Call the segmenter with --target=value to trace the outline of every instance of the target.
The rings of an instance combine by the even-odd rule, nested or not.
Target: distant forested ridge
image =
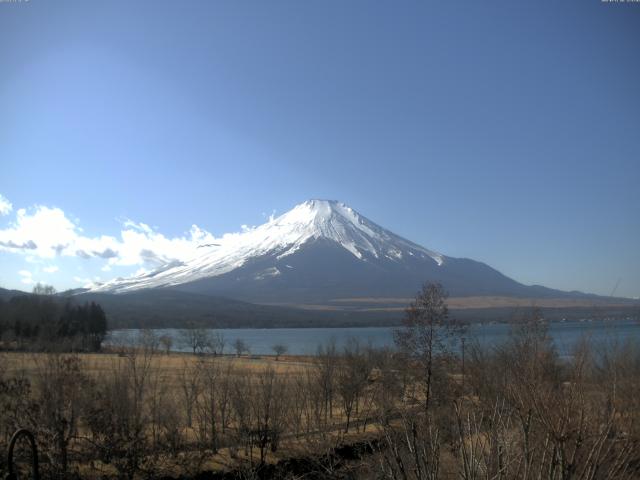
[[[98,351],[107,331],[107,320],[105,312],[99,304],[92,302],[77,304],[68,298],[61,298],[54,295],[55,291],[50,287],[37,286],[32,294],[17,295],[7,299],[0,297],[0,347],[4,349],[20,349],[39,350],[52,348],[79,351]]]

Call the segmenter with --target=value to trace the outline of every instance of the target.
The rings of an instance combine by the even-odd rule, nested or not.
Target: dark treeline
[[[107,331],[107,319],[102,307],[93,301],[77,305],[69,299],[62,299],[55,296],[53,288],[37,285],[32,295],[15,296],[7,300],[0,299],[0,345],[5,349],[28,349],[32,350],[47,349],[53,345],[58,349],[69,349],[81,351],[98,351]]]

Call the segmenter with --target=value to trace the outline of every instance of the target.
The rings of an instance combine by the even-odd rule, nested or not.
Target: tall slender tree
[[[446,302],[447,294],[439,283],[425,283],[420,291],[405,312],[402,328],[394,330],[394,340],[399,349],[405,353],[410,361],[418,366],[420,371],[419,379],[423,385],[424,403],[425,412],[429,410],[433,392],[434,375],[436,374],[436,362],[448,354],[455,336],[461,333],[462,327],[459,323],[450,319]]]

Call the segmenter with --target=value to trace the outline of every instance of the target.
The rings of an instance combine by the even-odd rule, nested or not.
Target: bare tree
[[[197,328],[188,328],[181,330],[180,335],[182,343],[184,346],[192,350],[193,354],[201,354],[213,350],[213,340],[209,331],[202,328]]]
[[[159,342],[162,346],[167,356],[171,353],[171,348],[173,344],[173,338],[169,335],[164,334],[159,337]]]
[[[337,352],[335,339],[331,339],[326,345],[319,345],[315,359],[316,365],[317,381],[322,391],[323,401],[324,425],[328,424],[329,419],[333,417],[333,405],[335,389],[337,361]]]
[[[187,427],[191,428],[193,424],[193,413],[196,402],[201,391],[201,386],[200,382],[202,373],[201,364],[190,361],[190,359],[185,359],[179,375],[180,381],[180,386],[186,415]]]
[[[249,352],[249,348],[247,344],[244,340],[240,339],[236,339],[233,345],[235,351],[237,356],[240,357],[243,353],[247,353]]]
[[[230,409],[230,400],[233,378],[235,371],[234,362],[228,362],[224,368],[220,368],[219,379],[218,377],[216,388],[216,400],[218,404],[217,408],[220,418],[220,425],[222,434],[225,434],[229,425]]]
[[[9,363],[5,355],[0,353],[0,450],[6,451],[8,443],[12,434],[19,428],[32,423],[30,413],[36,410],[36,406],[32,399],[32,386],[30,381],[24,373],[11,375],[6,372],[6,368]],[[5,472],[6,470],[5,459],[4,455],[0,457],[0,471]]]
[[[120,478],[132,479],[142,470],[153,469],[155,464],[147,433],[152,420],[147,407],[149,392],[149,383],[157,373],[152,369],[154,350],[148,349],[142,350],[132,350],[113,360],[112,369],[101,376],[100,381],[92,392],[92,396],[86,421],[89,432],[89,442],[93,447],[96,458],[115,467]]]
[[[283,377],[278,376],[273,368],[269,367],[259,374],[256,382],[253,386],[254,400],[251,404],[253,415],[252,434],[260,452],[260,464],[264,464],[268,446],[274,453],[277,449],[280,437],[283,433],[285,416],[286,382]]]
[[[56,289],[52,286],[44,284],[43,284],[39,282],[33,287],[32,293],[38,295],[55,295],[56,293]]]
[[[251,394],[251,387],[252,389],[250,374],[247,370],[239,370],[233,378],[230,390],[230,404],[234,414],[235,424],[236,442],[244,446],[248,455],[253,446],[251,433],[252,427]]]
[[[372,359],[370,360],[372,364],[372,370],[370,374],[371,388],[371,396],[373,405],[376,410],[375,416],[382,425],[387,425],[393,415],[397,405],[400,403],[404,395],[405,388],[404,387],[406,371],[388,348],[375,351]]]
[[[197,362],[196,367],[199,372],[200,394],[196,399],[198,418],[198,425],[202,433],[201,436],[208,448],[217,453],[221,435],[225,433],[228,424],[229,408],[229,400],[231,384],[231,377],[233,370],[233,364],[229,361],[225,366],[221,361],[204,357]]]
[[[399,349],[405,353],[410,361],[415,363],[420,368],[419,381],[423,384],[424,410],[428,412],[433,393],[434,376],[437,371],[437,361],[444,358],[450,349],[453,337],[461,332],[461,325],[449,319],[446,301],[447,295],[440,284],[432,283],[425,283],[410,306],[406,309],[403,321],[403,327],[394,331],[394,340]]]
[[[138,346],[145,350],[150,352],[155,353],[159,350],[160,344],[160,340],[157,334],[153,330],[149,329],[144,329],[139,332],[138,336],[137,341]]]
[[[89,386],[89,379],[85,377],[80,359],[77,355],[46,354],[35,358],[37,367],[36,384],[37,389],[36,402],[36,410],[37,414],[35,425],[45,455],[56,476],[64,477],[67,473],[69,462],[69,451],[72,440],[78,435],[78,426],[83,404],[81,400],[83,389]]]
[[[378,447],[379,457],[379,469],[381,478],[393,480],[436,480],[440,478],[441,468],[441,453],[442,439],[438,430],[425,414],[414,418],[411,412],[404,410],[398,426],[385,425],[382,429],[382,440]]]
[[[345,347],[340,364],[337,369],[337,388],[342,400],[343,410],[346,416],[345,433],[348,433],[353,412],[357,414],[360,398],[367,384],[370,370],[370,366],[365,355],[356,339],[350,339]]]
[[[211,340],[214,355],[223,355],[226,344],[226,340],[224,336],[221,332],[215,332],[212,336]]]
[[[287,346],[283,344],[276,344],[272,346],[272,349],[276,355],[276,361],[278,361],[280,356],[285,354],[288,350]]]

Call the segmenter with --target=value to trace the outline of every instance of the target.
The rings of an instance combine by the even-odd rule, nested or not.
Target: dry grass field
[[[593,309],[600,308],[609,309],[624,308],[635,313],[640,305],[637,300],[620,298],[593,297],[585,298],[535,298],[492,296],[470,296],[468,297],[449,297],[447,301],[449,308],[454,310],[501,309],[532,308],[530,307],[560,309]],[[345,311],[343,310],[370,312],[403,312],[413,299],[402,297],[355,297],[353,298],[336,298],[325,304],[288,304],[278,303],[272,305],[287,306],[308,310],[327,311]]]
[[[109,438],[101,438],[91,423],[92,402],[105,400],[96,397],[104,394],[123,397],[98,412],[110,418],[118,417],[118,410],[124,410],[125,416],[111,421],[124,425],[140,432],[117,433],[119,442],[134,442],[147,445],[136,461],[138,470],[150,469],[159,474],[177,476],[202,470],[225,471],[258,464],[273,464],[288,458],[322,456],[341,444],[362,442],[376,436],[371,402],[357,399],[358,409],[368,417],[364,425],[361,418],[351,415],[351,428],[346,430],[347,417],[337,398],[327,399],[319,387],[322,380],[317,358],[300,356],[223,356],[164,353],[139,348],[118,352],[59,354],[31,352],[0,352],[0,374],[3,379],[24,379],[31,386],[28,395],[45,402],[51,401],[51,390],[64,391],[71,399],[53,398],[53,402],[42,409],[77,422],[73,431],[68,431],[66,470],[72,468],[84,477],[108,476],[119,477],[127,473],[128,465],[107,461],[99,455],[93,459],[85,441],[102,442],[107,450],[116,448]],[[51,432],[39,411],[35,418],[29,414],[21,420],[34,430],[42,429],[43,450],[56,450],[55,440],[51,445]],[[140,411],[128,411],[131,405],[141,403]],[[47,461],[54,462],[57,454],[52,453]],[[101,383],[110,385],[105,392],[101,387]],[[64,361],[74,359],[73,367]],[[277,439],[271,438],[277,430]]]
[[[282,355],[276,362],[276,357],[271,355],[249,356],[223,355],[225,356],[206,356],[207,362],[222,367],[231,365],[237,370],[258,373],[271,368],[279,375],[297,375],[309,369],[313,362],[313,357]],[[151,369],[162,372],[163,378],[168,381],[170,386],[175,386],[175,381],[186,367],[192,366],[203,360],[203,356],[177,352],[173,352],[169,354],[161,353],[153,354],[151,362]],[[20,374],[32,378],[47,359],[48,354],[35,352],[5,352],[0,354],[5,374],[14,375]],[[115,364],[122,360],[124,354],[106,351],[102,353],[81,353],[77,355],[82,360],[83,372],[93,377],[97,377],[112,370]]]

